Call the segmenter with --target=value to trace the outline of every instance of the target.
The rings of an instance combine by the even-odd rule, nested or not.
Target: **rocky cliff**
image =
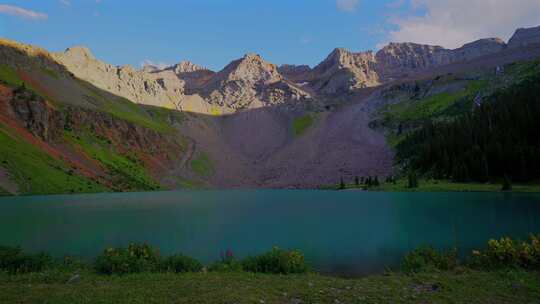
[[[518,29],[509,41],[508,46],[510,48],[524,47],[529,46],[535,44],[540,44],[540,26],[536,27],[530,28],[522,28]]]
[[[372,52],[366,52],[354,53],[342,48],[337,48],[331,52],[329,56],[312,70],[308,79],[312,88],[316,91],[323,94],[336,94],[345,93],[357,89],[374,86],[380,84],[380,80],[375,68],[375,57]]]
[[[247,54],[243,58],[233,61],[222,70],[211,77],[201,90],[198,91],[209,103],[235,109],[254,108],[265,106],[305,100],[310,98],[309,94],[294,86],[290,83],[280,74],[276,65],[269,63],[264,60],[258,54]]]
[[[137,103],[164,107],[173,109],[177,107],[184,94],[184,82],[180,80],[172,73],[158,73],[148,72],[148,69],[141,71],[136,70],[130,66],[117,67],[103,62],[95,58],[88,48],[82,47],[73,47],[67,49],[65,52],[52,54],[55,59],[62,64],[72,73],[77,77],[81,79],[89,82],[99,88],[133,101]]]
[[[452,64],[463,63],[499,53],[509,48],[516,48],[540,42],[540,27],[517,30],[507,46],[501,39],[495,38],[480,39],[453,50],[438,46],[424,45],[412,43],[391,43],[377,52],[354,52],[341,48],[336,48],[319,64],[313,68],[305,65],[284,65],[279,68],[254,54],[247,54],[242,58],[234,61],[217,73],[187,61],[162,69],[154,66],[147,66],[138,71],[128,66],[116,67],[97,60],[87,48],[75,47],[53,56],[64,65],[76,76],[108,91],[139,103],[186,110],[193,109],[202,113],[231,113],[241,109],[262,107],[309,100],[346,94],[365,88],[377,86],[394,80],[410,77],[418,73]]]

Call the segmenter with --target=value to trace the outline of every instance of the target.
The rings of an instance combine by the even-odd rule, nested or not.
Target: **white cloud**
[[[528,27],[540,25],[540,0],[410,0],[408,13],[403,16],[393,17],[387,21],[398,29],[389,31],[387,40],[395,42],[412,42],[439,45],[449,48],[457,48],[468,42],[481,38],[498,37],[508,40],[515,30],[520,27]],[[398,0],[395,4],[401,4]]]
[[[71,5],[71,2],[68,0],[60,0],[60,2],[62,5],[69,6]]]
[[[26,19],[35,20],[44,20],[48,19],[48,15],[43,13],[37,12],[19,7],[10,5],[4,5],[0,4],[0,13],[6,14]]]
[[[336,0],[336,6],[338,10],[346,12],[352,12],[356,10],[359,4],[359,0]]]
[[[158,68],[159,69],[164,69],[171,66],[171,65],[166,63],[160,62],[154,62],[148,59],[144,59],[140,64],[141,68],[147,65],[153,66]]]

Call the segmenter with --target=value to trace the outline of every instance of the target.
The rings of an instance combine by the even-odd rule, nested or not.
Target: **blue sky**
[[[40,46],[52,51],[59,51],[74,45],[87,45],[98,58],[116,65],[130,64],[137,67],[145,60],[161,63],[173,64],[182,60],[189,60],[216,70],[246,53],[251,52],[259,53],[268,61],[278,64],[286,63],[315,65],[326,57],[334,47],[343,47],[356,51],[373,49],[388,41],[407,40],[453,47],[472,39],[498,33],[507,28],[513,30],[518,26],[540,25],[540,14],[531,14],[540,11],[540,0],[517,0],[512,2],[520,10],[511,18],[502,18],[509,14],[503,11],[506,0],[491,0],[491,10],[496,16],[486,16],[484,20],[495,19],[492,26],[481,23],[481,29],[459,30],[459,26],[475,19],[483,19],[486,9],[484,0],[277,0],[270,1],[238,0],[157,0],[152,1],[118,0],[26,0],[22,1],[0,1],[0,36]],[[483,14],[474,16],[471,11],[471,20],[460,20],[464,6],[476,2],[484,5]],[[455,18],[450,16],[446,24],[437,17],[438,13],[447,15],[448,9],[456,7]],[[441,3],[448,3],[449,8],[441,7]],[[508,36],[510,32],[505,32],[498,36]],[[453,38],[447,41],[442,36]],[[445,36],[446,27],[450,32]]]

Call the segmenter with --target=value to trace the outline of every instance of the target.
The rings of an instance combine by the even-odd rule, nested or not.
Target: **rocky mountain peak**
[[[285,102],[310,98],[309,94],[287,82],[282,76],[278,70],[277,66],[266,61],[258,54],[249,53],[238,59],[232,62],[219,72],[213,75],[201,88],[198,92],[207,100],[212,104],[235,109],[280,104]]]
[[[502,39],[498,38],[487,38],[474,41],[475,42],[468,43],[457,49],[451,51],[452,59],[451,57],[452,62],[463,62],[471,60],[475,58],[499,52],[506,48],[506,43]]]
[[[75,46],[66,49],[63,54],[65,57],[69,57],[73,60],[83,61],[94,60],[96,59],[92,53],[87,47],[81,46]]]
[[[540,26],[536,27],[528,28],[521,28],[516,30],[516,31],[509,41],[508,46],[510,48],[520,47],[524,47],[528,46],[532,44],[540,44]]]
[[[246,55],[239,59],[234,61],[227,65],[223,70],[216,74],[215,81],[244,81],[253,84],[270,84],[282,80],[282,77],[276,65],[266,62],[260,55],[251,53]]]
[[[375,70],[375,66],[376,62],[375,57],[371,51],[354,53],[344,48],[336,48],[318,65],[310,73],[309,81],[314,89],[325,94],[337,94],[347,92],[354,89],[376,85],[380,82]]]
[[[189,61],[184,60],[175,65],[171,67],[174,71],[176,74],[191,73],[199,71],[208,70],[207,68],[200,66]]]
[[[159,71],[161,69],[158,66],[150,64],[144,64],[144,65],[141,70],[144,72],[149,73],[151,73]]]

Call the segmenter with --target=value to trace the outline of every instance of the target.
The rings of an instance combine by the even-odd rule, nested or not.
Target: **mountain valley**
[[[342,179],[350,180],[358,176],[377,176],[382,178],[400,174],[401,165],[394,160],[395,146],[427,120],[447,119],[471,111],[477,102],[499,90],[519,82],[529,74],[539,73],[537,60],[540,56],[540,27],[518,30],[508,43],[496,38],[478,40],[455,50],[411,43],[392,43],[377,52],[352,52],[338,47],[317,66],[274,65],[255,54],[247,54],[215,72],[185,60],[165,69],[148,65],[139,70],[129,66],[119,67],[100,61],[85,47],[72,47],[59,54],[6,39],[0,40],[0,189],[6,194],[29,194],[210,188],[317,188],[336,184]]]

